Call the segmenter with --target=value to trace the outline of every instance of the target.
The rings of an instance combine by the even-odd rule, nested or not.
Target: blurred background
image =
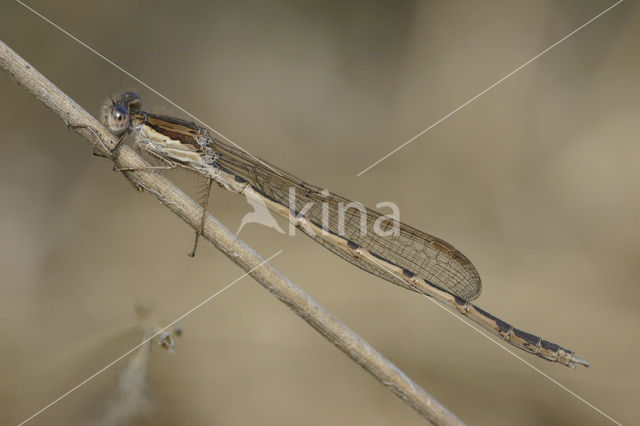
[[[52,2],[31,0],[28,4],[243,147],[307,181],[370,206],[385,200],[398,204],[402,221],[451,242],[474,262],[484,281],[478,305],[520,328],[572,349],[592,363],[592,368],[572,370],[521,352],[524,358],[622,423],[637,423],[640,380],[638,327],[640,318],[639,75],[640,8],[633,2],[624,2],[362,176],[356,174],[614,3],[609,1],[376,1],[183,2],[167,1]],[[92,156],[90,147],[36,100],[1,75],[0,204],[0,424],[19,423],[138,343],[143,333],[135,308],[138,303],[153,309],[147,322],[159,326],[172,320],[240,276],[243,272],[209,244],[202,244],[195,259],[187,258],[194,232],[146,193],[137,193],[107,160]],[[155,344],[121,361],[29,422],[34,425],[103,424],[159,425],[278,424],[354,425],[422,424],[424,420],[248,277],[180,322],[183,331],[173,356]],[[473,424],[610,424],[607,419],[422,297],[374,277],[346,263],[304,236],[290,237],[251,223],[239,235],[265,257],[284,250],[272,263],[381,352],[464,421]],[[151,112],[185,115],[17,3],[5,1],[0,16],[0,38],[95,116],[105,98],[119,90],[137,90]],[[216,189],[208,210],[234,231],[250,208],[242,197]],[[178,170],[168,175],[193,195],[203,186],[196,176]]]

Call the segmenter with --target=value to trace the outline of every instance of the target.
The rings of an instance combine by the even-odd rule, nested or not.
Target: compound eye
[[[128,106],[130,108],[135,110],[141,108],[141,96],[134,92],[127,92],[123,95],[123,99],[125,99]]]
[[[108,116],[108,126],[110,131],[114,133],[120,133],[124,132],[127,128],[129,123],[127,110],[122,106],[114,106],[111,110]]]

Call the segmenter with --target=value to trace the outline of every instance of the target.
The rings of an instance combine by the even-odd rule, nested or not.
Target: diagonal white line
[[[454,317],[462,322],[513,356],[570,394],[584,403],[588,406],[614,423],[620,426],[623,426],[617,421],[573,391],[536,367],[508,348],[501,344],[489,335],[471,323],[467,320],[448,309],[445,305],[433,297],[421,292],[418,293],[434,303]],[[393,275],[401,281],[407,281],[396,274],[392,270],[384,269],[389,273]],[[363,253],[366,258],[377,264],[379,263],[367,254]]]
[[[556,42],[539,53],[535,56],[518,67],[514,70],[497,81],[470,99],[424,129],[416,135],[405,142],[360,172],[356,176],[358,177],[377,165],[421,136],[477,99],[519,71],[575,34],[624,1],[620,0],[602,12]]]
[[[279,175],[282,174],[272,167],[253,155],[248,151],[191,113],[149,85],[108,58],[61,27],[32,8],[24,3],[20,0],[15,0],[20,4],[27,9],[87,49],[114,67],[142,85],[150,91],[157,95],[170,104],[197,121],[201,123],[206,127],[244,152],[255,160],[275,173]]]
[[[139,344],[115,359],[111,362],[54,400],[26,419],[20,422],[18,426],[22,426],[66,397],[79,388],[84,385],[109,368],[151,340],[155,337],[193,312],[216,297],[236,283],[275,257],[283,252],[283,249],[276,253],[242,275],[212,295],[208,297],[198,304],[161,329],[151,336],[145,339]]]

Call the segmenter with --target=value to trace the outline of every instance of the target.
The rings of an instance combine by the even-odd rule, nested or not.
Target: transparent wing
[[[472,300],[478,297],[481,291],[481,280],[475,267],[465,256],[445,241],[402,223],[396,222],[398,232],[385,236],[375,231],[374,225],[383,215],[371,209],[344,209],[350,200],[323,190],[300,179],[233,146],[218,140],[212,140],[212,146],[220,156],[216,162],[218,166],[245,180],[260,194],[290,209],[289,188],[295,189],[295,213],[301,215],[333,235],[338,235],[357,245],[366,249],[374,255],[400,267],[407,276],[417,275],[439,288],[465,300]],[[350,252],[337,245],[319,233],[311,234],[302,228],[301,230],[328,249],[353,264],[392,283],[411,289],[405,281],[366,259],[356,257]],[[381,220],[381,230],[389,230],[390,220]],[[340,224],[340,211],[344,219]],[[364,227],[360,226],[364,217]],[[309,203],[314,203],[307,209]]]

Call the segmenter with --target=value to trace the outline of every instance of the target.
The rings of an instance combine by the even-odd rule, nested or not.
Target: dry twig
[[[433,424],[461,424],[460,420],[338,319],[317,303],[307,294],[271,265],[267,263],[259,267],[264,261],[253,249],[245,244],[211,215],[207,215],[203,236],[245,271],[270,292],[401,399]],[[87,141],[95,146],[100,143],[99,137],[110,148],[116,145],[116,139],[94,118],[0,40],[0,67],[27,91],[33,95],[67,123],[77,126],[89,126],[76,129]],[[166,178],[152,171],[126,171],[128,177],[137,185],[152,194],[162,203],[191,226],[197,229],[202,213],[200,206]],[[150,166],[129,147],[123,145],[112,159],[117,168],[138,169]]]

